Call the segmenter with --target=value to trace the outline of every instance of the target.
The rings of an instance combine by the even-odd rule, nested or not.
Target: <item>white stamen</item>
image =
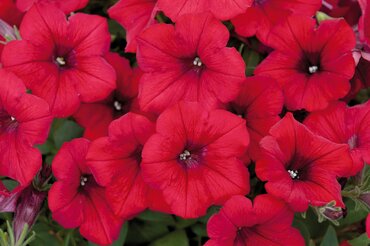
[[[13,121],[17,120],[15,118],[11,116],[12,117],[10,117],[12,121]]]
[[[193,62],[193,65],[196,66],[201,67],[203,65],[202,62],[199,57],[196,57]]]
[[[80,184],[81,186],[85,186],[88,180],[88,178],[86,177],[81,176],[80,180]]]
[[[184,150],[184,151],[181,155],[180,153],[179,159],[183,161],[189,159],[187,158],[191,159],[191,154],[188,150]]]
[[[351,150],[357,147],[358,138],[357,135],[353,135],[350,139],[349,137],[348,144],[350,148],[350,150]]]
[[[288,170],[288,172],[290,175],[292,179],[298,179],[299,178],[298,173],[298,171],[296,170]]]
[[[57,56],[56,61],[58,64],[58,65],[62,66],[66,65],[66,62],[64,58],[62,57],[58,57]]]
[[[122,109],[122,104],[118,101],[114,101],[114,106],[117,111],[121,111]]]
[[[310,66],[309,69],[309,73],[311,73],[312,74],[317,72],[318,70],[318,66]]]

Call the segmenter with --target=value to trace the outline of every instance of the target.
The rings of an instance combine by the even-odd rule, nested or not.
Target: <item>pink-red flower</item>
[[[139,103],[143,110],[158,113],[181,100],[199,102],[208,109],[217,107],[234,99],[238,94],[240,85],[245,77],[245,64],[239,53],[233,48],[225,48],[229,38],[229,32],[224,25],[209,14],[200,14],[196,15],[187,15],[178,19],[175,26],[164,24],[154,25],[144,31],[138,38],[138,52],[137,56],[139,65],[144,72],[139,87]]]
[[[256,160],[259,152],[259,142],[263,137],[267,135],[271,127],[280,120],[279,114],[282,112],[284,99],[281,89],[274,79],[258,76],[248,77],[243,83],[237,99],[230,103],[229,110],[237,115],[241,116],[246,120],[246,124],[251,140],[250,146],[248,149],[248,155],[251,159]]]
[[[207,231],[210,239],[204,246],[244,246],[248,245],[261,246],[278,246],[282,245],[291,246],[301,246],[305,245],[304,240],[297,229],[293,228],[292,225],[294,214],[286,205],[286,204],[270,195],[265,194],[257,196],[252,203],[248,198],[241,196],[235,196],[228,200],[217,214],[213,215],[209,220],[207,226]]]
[[[348,107],[344,102],[338,102],[330,105],[327,109],[311,113],[303,123],[314,132],[336,143],[347,144],[349,147],[354,164],[353,169],[347,176],[354,175],[363,169],[364,162],[370,163],[370,106],[370,102],[352,107]]]
[[[156,4],[157,0],[119,0],[115,5],[111,7],[108,11],[110,17],[115,20],[119,23],[125,28],[126,32],[126,37],[127,45],[125,49],[126,52],[136,52],[137,45],[136,38],[144,29],[156,23],[155,16],[157,12]]]
[[[159,116],[156,127],[156,132],[146,143],[143,150],[141,167],[144,180],[154,187],[162,190],[165,199],[171,207],[171,212],[185,218],[194,218],[204,215],[208,207],[214,204],[220,204],[233,195],[246,195],[249,191],[249,175],[247,169],[239,159],[244,154],[249,143],[249,139],[244,120],[224,110],[218,110],[206,111],[200,103],[181,102],[168,109]]]
[[[268,42],[275,50],[259,65],[255,71],[256,74],[268,76],[275,78],[279,83],[283,89],[285,98],[285,104],[289,110],[295,110],[304,109],[311,111],[323,109],[328,106],[328,103],[343,97],[347,94],[350,88],[349,80],[351,79],[354,73],[355,64],[352,54],[352,50],[355,46],[355,37],[353,31],[344,20],[330,20],[324,21],[317,27],[314,19],[306,17],[292,15],[287,20],[276,27],[270,34]]]
[[[321,0],[254,0],[252,7],[248,8],[245,12],[232,19],[232,22],[235,27],[235,31],[241,36],[248,37],[256,35],[261,42],[266,42],[268,36],[271,30],[275,25],[284,20],[292,13],[309,17],[315,14],[315,12],[321,7]]]
[[[27,11],[36,3],[40,3],[51,4],[57,7],[62,10],[65,14],[67,14],[85,7],[87,5],[88,1],[89,0],[16,0],[16,5],[19,10],[23,12]]]
[[[120,117],[130,111],[139,111],[137,98],[138,92],[138,84],[142,73],[139,68],[131,69],[130,66],[129,61],[115,53],[108,53],[105,57],[108,62],[112,65],[115,70],[117,75],[116,84],[117,89],[111,93],[108,97],[101,101],[94,103],[82,103],[78,110],[73,116],[80,125],[85,128],[84,137],[93,140],[100,137],[107,136],[109,124],[114,120]]]
[[[73,114],[78,108],[81,102],[95,102],[103,99],[115,88],[115,71],[106,61],[103,57],[109,48],[110,38],[106,20],[102,17],[78,13],[73,15],[67,20],[63,12],[52,5],[36,4],[27,12],[23,20],[20,31],[23,40],[9,42],[4,48],[1,60],[5,68],[15,73],[22,78],[32,93],[45,99],[49,104],[54,115],[58,117],[64,117]]]
[[[47,138],[52,118],[50,113],[48,104],[43,100],[33,95],[26,93],[26,88],[21,80],[14,75],[1,69],[0,72],[0,176],[7,176],[17,181],[23,185],[27,185],[33,178],[41,166],[41,154],[34,146],[37,144],[42,144]]]
[[[260,143],[261,147],[261,157],[257,160],[256,167],[256,174],[262,180],[267,182],[265,186],[268,193],[280,198],[287,202],[295,211],[305,211],[309,205],[316,206],[322,206],[332,201],[336,201],[336,206],[345,207],[341,197],[341,187],[337,180],[338,177],[347,176],[349,172],[353,167],[348,145],[334,143],[320,136],[314,134],[305,126],[296,121],[290,112],[284,118],[271,128],[270,135],[263,138]]]
[[[179,17],[185,14],[194,14],[207,12],[211,12],[217,19],[222,20],[228,20],[243,12],[252,5],[253,0],[189,0],[158,0],[158,6],[160,10],[161,10],[174,21],[177,21]]]
[[[88,164],[98,183],[106,188],[107,200],[114,212],[116,214],[123,218],[130,218],[145,210],[148,207],[155,210],[168,210],[166,204],[161,196],[161,192],[153,189],[144,182],[141,169],[142,151],[144,145],[149,137],[154,133],[156,125],[143,116],[132,113],[128,113],[119,119],[112,122],[109,128],[109,136],[95,140],[91,145],[87,156]]]
[[[66,228],[79,228],[80,234],[90,241],[104,245],[110,244],[117,239],[123,221],[115,217],[106,200],[105,189],[97,184],[85,160],[89,145],[89,141],[85,139],[75,139],[70,142],[63,145],[53,161],[52,170],[54,175],[57,180],[52,186],[48,195],[48,204],[51,211],[53,219]]]

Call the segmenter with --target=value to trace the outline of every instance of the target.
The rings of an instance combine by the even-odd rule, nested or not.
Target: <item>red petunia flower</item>
[[[361,10],[358,1],[354,0],[323,0],[321,10],[330,16],[335,18],[339,18],[343,17],[348,23],[349,25],[353,26],[357,24],[361,15]]]
[[[27,87],[32,90],[32,93],[45,99],[49,104],[54,115],[58,117],[65,117],[74,113],[78,108],[81,102],[94,102],[104,99],[115,88],[115,74],[114,70],[103,57],[109,48],[110,38],[106,20],[100,17],[78,13],[73,15],[67,20],[62,11],[51,5],[36,4],[27,12],[21,25],[20,32],[23,40],[10,42],[4,48],[2,56],[3,67],[14,72],[25,81]]]
[[[349,81],[354,73],[355,64],[352,54],[352,50],[355,46],[355,39],[353,31],[344,20],[330,20],[324,21],[317,27],[314,19],[292,15],[285,22],[275,28],[271,33],[269,37],[269,43],[275,50],[255,69],[255,74],[269,76],[276,79],[282,87],[285,95],[285,104],[289,110],[297,110],[304,109],[311,111],[323,109],[328,106],[329,102],[345,96],[351,87]]]
[[[107,200],[115,214],[123,218],[130,218],[134,216],[148,208],[163,210],[161,206],[165,207],[164,210],[168,207],[163,200],[159,191],[153,190],[143,181],[141,167],[141,152],[146,141],[154,132],[155,124],[143,116],[132,113],[128,113],[119,119],[112,122],[109,128],[109,137],[100,138],[92,143],[87,156],[88,164],[98,183],[106,188]]]
[[[26,89],[21,80],[11,73],[0,70],[0,159],[0,176],[7,176],[17,181],[23,185],[27,185],[33,178],[41,166],[41,153],[33,146],[37,144],[42,144],[47,138],[52,119],[50,113],[48,104],[43,100],[35,96],[26,93]]]
[[[303,16],[313,16],[321,6],[321,0],[254,0],[252,7],[248,8],[245,12],[231,20],[235,28],[236,33],[244,37],[248,37],[256,35],[259,40],[265,43],[270,32],[273,27],[280,22],[286,19],[289,14],[294,13]]]
[[[160,24],[152,26],[143,32],[138,38],[138,52],[137,56],[140,67],[144,72],[139,87],[139,103],[143,110],[158,113],[181,100],[201,102],[205,108],[209,109],[217,107],[234,99],[238,94],[240,85],[245,78],[245,64],[239,53],[233,48],[225,48],[229,38],[229,32],[224,25],[209,14],[187,15],[178,19],[176,26],[164,24]]]
[[[85,128],[84,137],[93,140],[108,135],[108,125],[114,120],[120,117],[130,111],[138,112],[139,108],[137,99],[138,91],[138,86],[139,80],[142,74],[141,70],[139,68],[131,69],[130,66],[129,61],[115,53],[108,53],[105,57],[106,59],[116,71],[117,77],[116,83],[117,89],[104,100],[94,103],[82,103],[78,110],[73,116],[80,125]]]
[[[259,142],[263,137],[267,135],[271,127],[280,120],[279,114],[282,112],[284,100],[282,92],[275,80],[273,79],[260,76],[255,76],[253,77],[248,77],[243,84],[237,99],[232,102],[229,107],[229,111],[230,111],[246,119],[246,123],[251,140],[250,146],[248,149],[248,155],[251,159],[256,160],[259,152]]]
[[[144,29],[156,23],[155,16],[157,12],[156,4],[157,0],[120,0],[113,6],[108,10],[109,16],[123,26],[126,30],[126,35],[127,45],[125,49],[126,52],[136,52],[137,45],[136,38]]]
[[[341,197],[341,186],[337,181],[337,177],[347,176],[353,165],[349,152],[348,145],[334,143],[326,139],[311,132],[308,128],[296,121],[291,113],[288,113],[281,121],[271,128],[270,135],[263,138],[260,143],[261,147],[261,157],[256,163],[256,174],[262,180],[267,182],[265,186],[267,191],[271,194],[284,200],[296,211],[301,212],[307,209],[308,205],[317,206],[323,206],[332,201],[336,201],[336,206],[345,207]]]
[[[303,123],[314,132],[336,143],[347,144],[349,147],[354,164],[353,168],[354,169],[345,176],[352,176],[359,172],[363,167],[365,162],[370,163],[370,151],[369,153],[370,145],[370,102],[352,107],[347,107],[346,103],[340,102],[331,104],[326,110],[311,113]]]
[[[196,0],[158,0],[158,6],[160,10],[161,10],[174,21],[177,22],[180,16],[187,14],[194,14],[203,13],[208,11],[212,13],[217,19],[222,20],[228,20],[243,12],[252,5],[253,0]]]
[[[57,7],[62,10],[65,14],[68,14],[72,12],[83,8],[87,5],[88,1],[89,0],[16,0],[16,5],[19,10],[23,12],[27,11],[36,3],[40,3],[51,4]]]
[[[165,199],[171,207],[171,212],[185,218],[194,218],[204,215],[208,207],[214,204],[219,204],[226,200],[233,195],[246,195],[249,191],[249,177],[248,170],[238,158],[244,154],[249,143],[249,139],[244,120],[224,110],[205,111],[200,103],[181,102],[168,109],[160,115],[157,121],[156,132],[145,144],[142,155],[143,159],[141,167],[144,180],[154,187],[162,190]]]
[[[97,184],[86,163],[85,157],[87,153],[89,145],[89,140],[82,139],[75,139],[70,142],[63,145],[53,161],[52,167],[53,173],[57,180],[52,186],[48,195],[48,201],[49,207],[52,212],[53,219],[66,228],[79,228],[80,234],[90,241],[100,244],[108,245],[118,238],[120,230],[123,221],[115,217],[106,200],[105,189]]]
[[[207,230],[210,240],[206,242],[205,246],[241,246],[248,245],[263,246],[261,245],[276,246],[282,245],[291,246],[301,246],[305,245],[304,240],[297,229],[293,228],[292,225],[294,214],[286,205],[286,204],[270,195],[265,194],[257,196],[254,200],[253,207],[251,202],[248,198],[241,196],[235,196],[228,200],[217,214],[213,215],[209,220],[207,224]]]

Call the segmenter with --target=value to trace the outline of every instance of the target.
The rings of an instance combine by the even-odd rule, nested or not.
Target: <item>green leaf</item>
[[[48,154],[52,152],[54,148],[54,145],[52,141],[48,139],[45,143],[41,145],[37,145],[36,147],[40,150],[40,152],[44,155]]]
[[[181,229],[183,229],[195,224],[197,221],[197,219],[183,219],[179,217],[176,217],[176,228]]]
[[[305,244],[308,245],[309,245],[310,240],[311,238],[310,233],[308,229],[306,224],[301,221],[295,220],[293,222],[293,227],[297,228],[300,232],[302,236],[303,236],[305,240]]]
[[[197,235],[201,237],[206,237],[208,236],[207,231],[206,225],[204,224],[196,224],[191,227],[191,228],[193,232]]]
[[[17,181],[9,179],[5,179],[3,180],[2,181],[2,182],[6,188],[10,191],[12,191],[20,184]]]
[[[134,221],[129,224],[127,239],[127,243],[137,244],[150,242],[159,238],[169,233],[169,230],[167,226],[163,224],[159,224],[155,222],[149,222],[149,221],[144,223],[139,221]]]
[[[168,225],[175,225],[175,223],[176,223],[174,219],[171,215],[158,212],[150,211],[151,210],[146,210],[138,216],[136,218],[146,221],[156,222]]]
[[[352,224],[358,222],[362,220],[367,217],[368,212],[364,204],[357,200],[358,201],[355,201],[351,199],[345,199],[345,204],[347,209],[347,213],[346,217],[340,220],[339,221],[341,227]]]
[[[55,131],[53,134],[53,137],[56,148],[59,149],[65,141],[66,142],[67,142],[75,138],[78,138],[82,136],[84,129],[78,125],[78,124],[71,120],[65,120]]]
[[[150,244],[150,246],[189,246],[189,244],[187,236],[184,230],[177,230],[157,240]]]
[[[339,245],[335,229],[334,230],[333,226],[329,225],[329,226],[320,245],[321,246],[337,246]]]
[[[350,245],[355,246],[359,246],[370,245],[370,240],[367,235],[368,234],[364,233],[358,237],[354,239],[349,241]]]
[[[35,240],[30,243],[31,246],[35,246],[46,245],[54,246],[61,245],[61,243],[46,224],[42,223],[36,223],[32,228],[32,230],[36,232],[36,235]]]
[[[259,53],[251,49],[244,49],[243,56],[243,58],[245,62],[247,65],[246,72],[246,76],[252,76],[255,69],[260,62],[261,61],[261,57]]]

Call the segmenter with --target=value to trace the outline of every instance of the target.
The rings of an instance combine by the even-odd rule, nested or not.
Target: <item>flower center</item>
[[[10,132],[16,129],[18,125],[18,123],[15,117],[11,116],[7,113],[3,111],[4,112],[0,112],[0,133],[5,132]]]
[[[116,101],[113,102],[114,109],[117,111],[122,111],[123,106],[122,103],[116,100]]]
[[[350,150],[351,150],[357,147],[358,138],[357,135],[353,135],[350,139],[349,137],[348,144],[350,148]]]
[[[85,176],[81,176],[80,179],[80,184],[83,188],[85,186],[88,181],[88,178]]]
[[[191,159],[191,154],[188,150],[184,150],[184,151],[181,155],[180,153],[179,159],[182,161],[184,161],[188,159]]]
[[[309,66],[308,70],[310,74],[313,74],[317,72],[319,68],[317,67],[319,66]]]
[[[298,171],[296,170],[288,170],[288,172],[293,180],[298,179],[299,179]]]
[[[199,57],[196,57],[193,62],[193,65],[198,67],[202,67],[203,64]]]
[[[64,57],[59,56],[59,58],[58,56],[55,60],[58,65],[58,66],[63,67],[66,65],[66,61]]]
[[[194,168],[198,167],[201,163],[202,159],[203,158],[205,154],[205,150],[203,148],[201,149],[196,149],[192,150],[186,149],[178,156],[178,162],[185,168]]]

